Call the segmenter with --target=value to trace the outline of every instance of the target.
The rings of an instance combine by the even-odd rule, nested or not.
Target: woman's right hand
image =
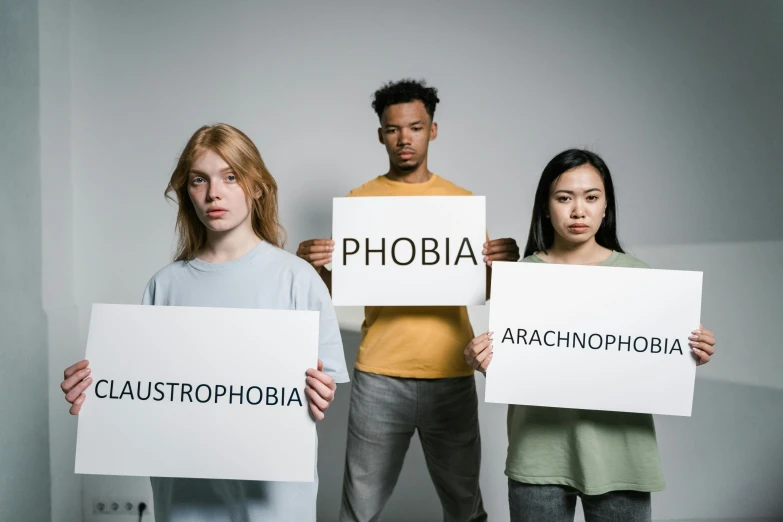
[[[83,360],[64,370],[64,380],[61,384],[61,388],[65,395],[66,401],[70,403],[71,407],[69,413],[77,416],[86,397],[84,392],[88,386],[92,383],[92,378],[88,377],[91,371],[89,367],[89,361]]]
[[[493,332],[487,332],[474,338],[465,348],[464,353],[465,359],[468,365],[484,374],[485,374],[492,358],[492,348],[493,350],[492,340]]]

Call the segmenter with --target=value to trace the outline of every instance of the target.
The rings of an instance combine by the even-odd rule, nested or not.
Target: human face
[[[580,245],[593,240],[601,225],[606,209],[606,201],[604,184],[597,170],[588,163],[563,173],[550,187],[549,208],[548,216],[556,233],[556,241],[561,240],[574,245]]]
[[[208,231],[221,233],[225,233],[240,228],[248,227],[252,228],[250,220],[251,214],[250,202],[242,187],[237,180],[236,174],[220,155],[211,150],[206,150],[193,164],[189,173],[188,182],[188,192],[199,219],[204,224]]]
[[[416,171],[421,165],[426,163],[428,144],[437,137],[437,124],[432,121],[423,103],[419,99],[415,101],[387,106],[384,110],[381,120],[381,127],[378,132],[380,142],[385,145],[392,169],[402,173],[408,173]]]

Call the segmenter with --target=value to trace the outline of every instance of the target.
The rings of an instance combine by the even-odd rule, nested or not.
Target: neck
[[[563,264],[586,265],[597,265],[604,261],[610,256],[612,251],[598,244],[594,237],[583,243],[575,243],[564,240],[556,234],[553,246],[547,252],[546,256],[550,262]]]
[[[215,232],[208,230],[206,242],[198,254],[198,258],[205,262],[212,263],[219,263],[231,261],[239,258],[245,255],[262,241],[254,232],[248,221],[247,226],[241,226],[229,231],[223,232]]]
[[[416,170],[408,172],[403,172],[391,164],[389,170],[386,175],[390,180],[413,184],[426,182],[430,180],[433,174],[428,169],[426,158]]]

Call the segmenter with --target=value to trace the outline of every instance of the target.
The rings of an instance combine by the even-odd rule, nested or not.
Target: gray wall
[[[204,122],[227,121],[246,131],[257,144],[280,186],[282,219],[290,234],[289,250],[303,239],[330,234],[331,196],[340,196],[386,169],[385,153],[375,137],[377,121],[369,106],[372,92],[383,82],[405,76],[424,77],[441,90],[440,135],[431,148],[431,169],[487,198],[489,233],[524,241],[536,179],[547,160],[567,146],[588,146],[604,155],[615,175],[620,204],[620,233],[635,254],[657,267],[705,270],[704,322],[719,333],[719,354],[713,364],[699,370],[693,419],[658,418],[660,444],[668,489],[654,497],[656,519],[783,517],[780,440],[783,436],[783,322],[781,317],[783,230],[778,224],[776,197],[783,192],[783,173],[776,153],[783,145],[783,106],[780,102],[783,8],[779,2],[578,2],[400,2],[382,5],[353,2],[118,2],[41,0],[41,120],[44,215],[43,288],[51,342],[52,460],[54,514],[75,512],[79,478],[72,475],[74,419],[68,418],[56,387],[60,368],[82,356],[91,302],[137,303],[147,279],[170,258],[175,208],[161,198],[168,176],[188,136]],[[339,496],[349,388],[346,384],[321,431],[319,510],[326,521],[335,516]],[[506,447],[503,407],[480,405],[484,453],[482,485],[492,520],[507,520],[505,480],[502,473]],[[413,444],[386,520],[434,520],[439,507],[417,443]],[[83,477],[83,519],[94,520],[90,505],[96,497],[148,498],[149,486],[144,479]],[[477,330],[486,327],[486,309],[472,309]],[[356,353],[356,334],[346,333],[348,357]]]
[[[0,339],[0,472],[0,520],[42,522],[49,519],[50,509],[48,394],[48,351],[46,339],[46,319],[43,312],[41,288],[41,212],[39,116],[38,12],[36,2],[0,0],[0,172]]]

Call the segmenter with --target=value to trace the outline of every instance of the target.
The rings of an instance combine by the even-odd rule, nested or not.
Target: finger
[[[334,241],[330,239],[310,239],[312,240],[307,240],[301,243],[300,244],[300,249],[304,247],[321,246],[334,246]]]
[[[322,411],[327,409],[330,403],[322,397],[312,388],[308,386],[304,389],[309,398],[312,404],[314,404],[318,409]]]
[[[470,356],[475,359],[479,357],[483,353],[490,349],[492,345],[492,340],[487,339],[478,345],[473,346],[471,349]]]
[[[695,339],[698,337],[702,337],[714,340],[715,336],[713,332],[708,330],[702,329],[696,329],[691,332],[689,339],[694,340],[702,340],[700,339]]]
[[[505,252],[503,253],[493,254],[488,257],[490,262],[495,261],[515,261],[519,259],[519,252]]]
[[[89,365],[89,360],[83,360],[67,368],[64,372],[64,380],[66,380],[74,374],[79,371],[85,368]]]
[[[333,400],[334,394],[331,388],[326,384],[312,377],[308,377],[306,380],[308,386],[316,392],[327,404]]]
[[[480,344],[480,343],[489,339],[492,339],[494,332],[492,332],[488,331],[488,332],[483,333],[473,339],[470,344],[475,345]]]
[[[708,344],[711,346],[715,346],[715,338],[707,335],[704,333],[701,334],[696,336],[695,335],[696,339],[694,339],[688,338],[695,342],[699,342],[703,343]]]
[[[711,358],[710,359],[710,355],[703,351],[697,348],[693,348],[693,351],[697,358],[699,366],[700,365],[705,364],[709,362]]]
[[[306,373],[307,376],[315,379],[327,386],[327,387],[331,388],[334,383],[334,378],[330,375],[324,372],[319,370],[309,369]]]
[[[304,254],[299,257],[301,257],[309,262],[311,262],[326,259],[331,259],[332,253],[314,253],[312,254]]]
[[[65,396],[66,401],[72,403],[86,390],[93,381],[93,378],[87,378],[77,385],[70,390]]]
[[[493,353],[491,352],[488,356],[480,365],[479,369],[485,374],[491,361],[493,357]]]
[[[707,335],[705,331],[700,334],[693,334],[689,336],[689,340],[695,342],[702,342],[707,344],[714,345],[715,341],[714,337]]]
[[[333,251],[335,247],[324,245],[313,245],[315,246],[303,247],[301,245],[297,252],[298,255],[304,255],[314,253],[328,253]]]
[[[78,415],[81,409],[83,403],[87,396],[83,394],[76,399],[69,410],[70,415]]]
[[[516,244],[501,243],[496,245],[490,245],[485,249],[489,254],[505,252],[512,252],[520,250]]]
[[[516,240],[512,238],[499,238],[497,239],[491,240],[487,243],[484,243],[488,246],[504,244],[516,244]]]
[[[479,366],[491,355],[493,347],[494,346],[490,345],[486,349],[475,357],[475,361]]]
[[[691,348],[698,349],[703,352],[707,353],[709,356],[713,355],[715,350],[713,346],[706,343],[694,342],[690,342],[689,345]]]
[[[314,261],[309,264],[315,268],[322,267],[332,262],[331,255],[330,257],[322,260]]]
[[[67,378],[61,383],[61,390],[66,394],[91,373],[91,369],[88,367],[78,371]]]
[[[316,379],[331,389],[334,389],[334,378],[330,375],[320,370],[311,369],[307,369],[306,376]],[[322,370],[324,364],[319,360],[319,366]]]
[[[323,370],[324,364],[323,366],[323,361],[319,359],[317,365],[317,370],[320,372],[324,371]]]
[[[310,409],[311,413],[315,419],[319,421],[324,419],[325,418],[325,414],[317,408],[314,404],[310,403]]]

